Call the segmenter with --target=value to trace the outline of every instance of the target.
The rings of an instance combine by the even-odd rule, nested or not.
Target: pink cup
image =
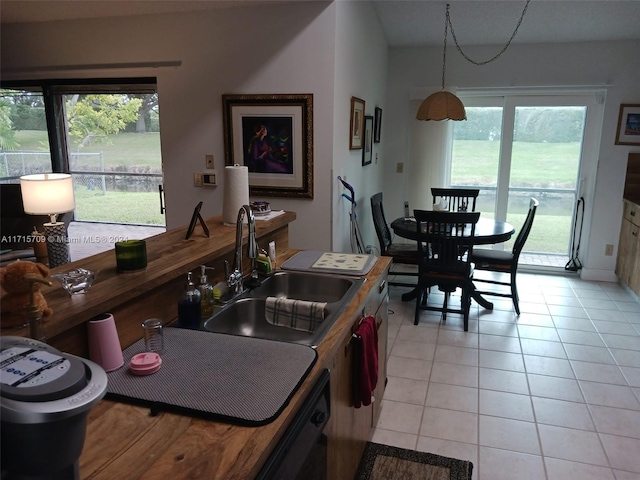
[[[115,370],[124,364],[124,360],[114,319],[111,313],[105,313],[92,318],[88,323],[88,335],[90,359],[98,364],[107,372]]]

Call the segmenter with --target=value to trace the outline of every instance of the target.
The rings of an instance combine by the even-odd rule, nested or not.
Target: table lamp
[[[55,173],[21,175],[20,182],[24,209],[25,213],[35,215],[49,215],[51,221],[43,225],[45,234],[50,268],[65,264],[70,261],[67,235],[65,223],[55,221],[58,214],[69,212],[75,210],[75,201],[71,174]]]

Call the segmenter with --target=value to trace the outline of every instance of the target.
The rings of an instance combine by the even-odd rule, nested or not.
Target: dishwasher
[[[323,431],[330,417],[330,370],[325,369],[298,413],[258,475],[256,479],[263,480],[322,479],[326,478],[326,436]]]

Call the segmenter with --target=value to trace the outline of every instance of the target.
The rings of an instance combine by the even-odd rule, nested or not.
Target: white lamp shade
[[[47,173],[45,174],[33,174],[20,177],[20,181],[24,210],[26,214],[41,215],[59,214],[75,210],[75,202],[72,178],[70,174],[55,173]]]

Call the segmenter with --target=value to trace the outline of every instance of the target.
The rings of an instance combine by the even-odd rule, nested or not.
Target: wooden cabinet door
[[[632,260],[634,245],[632,232],[633,228],[633,224],[625,218],[622,221],[616,266],[616,272],[621,282],[628,286],[629,284],[633,262]]]
[[[631,223],[630,231],[629,244],[630,247],[627,264],[629,269],[628,274],[628,282],[627,284],[632,291],[636,293],[636,295],[640,296],[640,227]]]
[[[375,401],[373,402],[372,421],[371,425],[375,428],[380,415],[382,401],[386,384],[386,369],[388,333],[388,292],[386,288],[386,280],[382,286],[384,294],[376,312],[376,321],[378,329],[378,380],[374,395]]]

